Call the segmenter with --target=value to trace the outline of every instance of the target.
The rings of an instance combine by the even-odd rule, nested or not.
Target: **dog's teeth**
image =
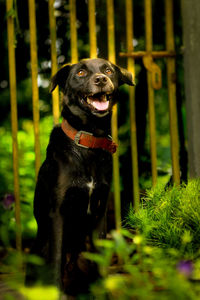
[[[103,95],[101,98],[102,101],[105,102],[107,101],[107,99],[106,95]]]
[[[90,104],[91,104],[92,101],[91,101],[89,97],[87,97],[87,103]]]

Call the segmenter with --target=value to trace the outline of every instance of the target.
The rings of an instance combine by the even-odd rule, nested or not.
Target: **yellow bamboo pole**
[[[152,85],[152,80],[151,73],[148,69],[147,71],[148,95],[149,118],[150,138],[151,159],[152,173],[152,184],[155,185],[157,180],[157,159],[156,140],[156,126],[155,117],[154,96],[154,91]],[[151,52],[152,50],[152,1],[150,0],[145,0],[145,27],[146,47],[146,51]]]
[[[38,73],[38,60],[37,56],[36,27],[35,5],[35,0],[29,0],[29,15],[30,37],[30,46],[31,64],[32,86],[32,91],[33,113],[34,130],[35,144],[35,164],[36,178],[40,167],[40,150],[39,129],[39,92],[37,83]]]
[[[54,13],[54,0],[49,0],[49,21],[50,29],[51,49],[51,74],[52,76],[56,74],[57,70],[57,61],[56,42],[56,21]],[[56,89],[52,92],[53,112],[54,124],[58,124],[59,122],[59,90],[57,86]]]
[[[113,177],[114,189],[115,211],[115,217],[116,229],[120,231],[121,225],[121,211],[120,190],[120,182],[119,163],[119,159],[118,152],[116,152],[113,156]],[[108,59],[113,63],[115,63],[115,43],[114,22],[114,7],[113,0],[107,0],[107,17],[108,39]],[[116,104],[113,108],[112,123],[112,136],[114,140],[118,143],[118,117],[117,119],[118,109]]]
[[[135,88],[133,87],[129,87],[129,100],[130,110],[131,142],[132,166],[133,180],[133,190],[134,204],[134,208],[137,210],[139,207],[139,190],[138,169],[138,163],[137,142],[136,128],[135,105]],[[133,44],[133,11],[132,0],[126,0],[126,29],[127,47],[127,51],[131,53],[134,49]],[[128,59],[128,69],[133,75],[135,78],[135,68],[134,59],[130,57]]]
[[[97,56],[97,50],[96,33],[96,25],[95,8],[95,0],[90,0],[88,1],[88,5],[89,23],[89,32],[90,50],[90,58],[96,58]]]
[[[179,150],[178,127],[177,117],[176,98],[176,93],[175,70],[175,58],[170,56],[167,60],[167,68],[168,90],[169,105],[170,127],[171,149],[172,163],[173,177],[173,181],[178,184],[180,183],[180,178],[179,155]],[[174,51],[175,47],[174,46],[174,42],[173,19],[173,0],[165,0],[166,23],[166,46],[168,51]]]
[[[15,206],[16,231],[16,247],[20,252],[22,243],[21,232],[20,207],[20,203],[19,180],[19,176],[18,169],[19,171],[18,152],[18,145],[17,134],[18,130],[17,107],[17,99],[16,80],[16,76],[15,53],[15,41],[14,24],[14,20],[12,16],[8,16],[7,19],[8,43],[8,49],[9,71],[10,97],[11,107],[11,121],[12,133],[13,155],[13,162],[14,184]],[[13,0],[6,0],[6,8],[8,14],[13,7]]]
[[[77,39],[77,35],[76,18],[76,0],[71,0],[69,1],[70,7],[70,24],[71,42],[71,63],[77,63],[78,59]]]

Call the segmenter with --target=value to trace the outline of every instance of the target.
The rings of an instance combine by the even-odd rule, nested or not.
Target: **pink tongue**
[[[104,111],[102,110],[107,110],[109,106],[109,101],[104,102],[96,101],[92,101],[92,102],[93,108],[94,106],[97,110]]]

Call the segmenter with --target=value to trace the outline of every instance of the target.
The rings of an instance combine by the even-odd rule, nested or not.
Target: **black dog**
[[[63,119],[62,124],[55,127],[52,132],[47,150],[47,156],[40,170],[35,193],[34,206],[34,213],[38,226],[35,253],[43,257],[53,271],[45,274],[50,276],[66,293],[73,294],[87,290],[89,281],[96,278],[92,269],[85,267],[80,253],[92,247],[91,238],[92,233],[97,229],[106,209],[106,205],[112,174],[112,155],[116,150],[116,146],[111,137],[111,116],[112,108],[118,99],[118,87],[123,84],[133,85],[132,74],[103,59],[85,59],[76,64],[63,66],[52,79],[51,86],[51,93],[58,84],[64,94],[62,115]]]

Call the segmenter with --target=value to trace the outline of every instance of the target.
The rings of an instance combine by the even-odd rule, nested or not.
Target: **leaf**
[[[95,245],[98,247],[108,248],[110,249],[114,248],[114,242],[111,240],[107,240],[99,239],[95,241]]]
[[[59,290],[55,287],[49,286],[45,287],[39,286],[35,286],[37,287],[21,287],[20,292],[25,296],[27,300],[36,300],[34,299],[41,300],[47,299],[50,300],[54,300],[58,299],[59,295]]]
[[[84,256],[85,258],[95,262],[101,265],[104,265],[105,264],[105,260],[104,257],[99,254],[94,253],[84,252]]]
[[[6,19],[8,19],[10,17],[15,18],[16,16],[16,10],[13,8],[11,8],[6,14]]]

